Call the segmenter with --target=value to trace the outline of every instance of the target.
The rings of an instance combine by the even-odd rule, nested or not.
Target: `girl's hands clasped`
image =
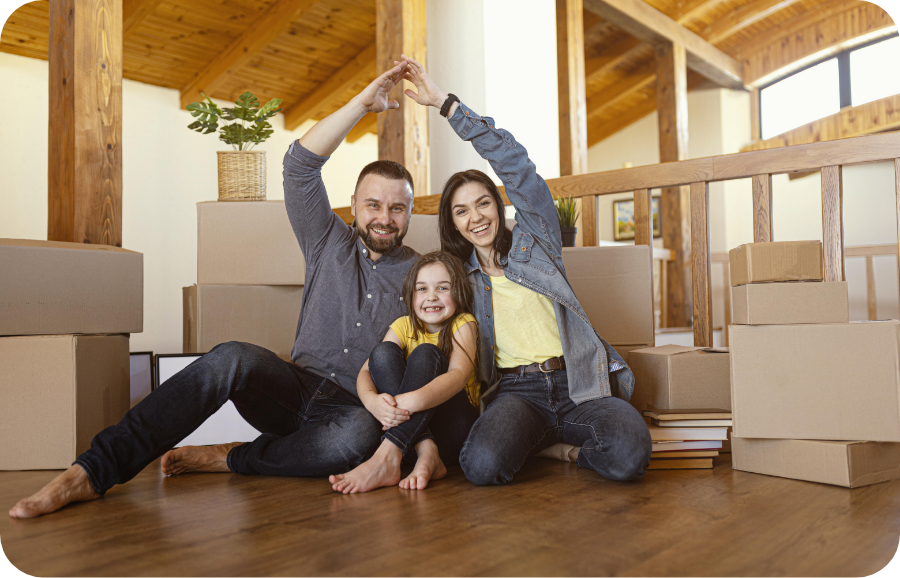
[[[394,397],[386,393],[383,393],[370,397],[365,405],[366,409],[383,425],[383,431],[399,425],[410,419],[408,411],[397,407],[397,403]]]

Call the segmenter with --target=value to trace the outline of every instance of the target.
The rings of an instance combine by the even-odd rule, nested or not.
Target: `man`
[[[296,476],[322,476],[348,471],[369,457],[380,441],[382,426],[363,406],[356,395],[356,376],[372,349],[384,336],[390,323],[406,312],[401,296],[402,281],[418,254],[400,243],[408,228],[413,201],[413,182],[407,170],[392,161],[376,161],[363,169],[351,200],[356,228],[346,226],[331,209],[321,177],[321,167],[364,114],[398,108],[398,102],[388,100],[388,92],[403,79],[406,61],[381,75],[349,103],[319,123],[289,148],[284,160],[285,205],[307,263],[306,284],[291,364],[259,346],[236,342],[221,344],[174,376],[126,414],[121,422],[102,431],[73,465],[37,493],[18,502],[9,513],[11,517],[26,518],[53,512],[69,503],[99,498],[113,485],[127,482],[160,455],[162,471],[168,475],[194,471]],[[197,428],[230,399],[243,417],[263,434],[248,444],[232,443],[215,446],[170,448]],[[408,419],[408,412],[396,408],[396,425]]]

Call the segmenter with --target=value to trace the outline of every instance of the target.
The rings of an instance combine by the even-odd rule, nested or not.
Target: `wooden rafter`
[[[732,11],[711,23],[703,30],[699,34],[709,42],[715,44],[757,23],[762,21],[776,13],[800,2],[802,0],[755,0]]]
[[[312,93],[288,108],[284,112],[286,130],[294,130],[307,120],[311,119],[322,107],[326,106],[354,85],[365,80],[371,80],[375,78],[376,64],[376,46],[374,42],[357,54],[339,70],[332,74],[330,78]]]
[[[348,134],[346,138],[347,142],[353,143],[366,134],[377,134],[377,115],[373,113],[367,113]]]
[[[743,88],[743,76],[741,64],[700,37],[642,0],[585,0],[585,7],[644,42],[654,45],[670,42],[684,46],[688,55],[688,66],[722,86],[737,88]]]
[[[207,63],[181,91],[181,108],[201,98],[201,91],[211,96],[214,91],[224,83],[226,79],[263,50],[289,27],[291,23],[312,7],[318,0],[277,0],[234,41],[223,50],[218,57]]]
[[[653,62],[646,62],[637,69],[614,84],[591,96],[587,100],[587,109],[591,115],[601,114],[606,109],[637,92],[644,89],[655,81],[655,67]]]
[[[160,4],[162,0],[122,0],[123,18],[122,33],[124,37],[130,35],[156,7]]]

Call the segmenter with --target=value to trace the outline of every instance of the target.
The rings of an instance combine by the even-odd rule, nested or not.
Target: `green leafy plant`
[[[577,220],[580,215],[580,209],[575,199],[568,197],[567,198],[559,197],[554,200],[558,216],[559,224],[561,228],[572,227],[576,227]]]
[[[203,134],[209,134],[218,130],[220,134],[219,139],[239,151],[247,151],[264,141],[273,134],[272,126],[267,120],[283,109],[278,108],[283,99],[273,99],[261,106],[259,100],[250,92],[246,92],[239,97],[233,108],[219,108],[208,96],[201,92],[206,101],[191,103],[186,107],[197,120],[190,124],[187,128]],[[220,118],[229,121],[237,121],[230,124],[224,124],[220,127],[218,123]]]

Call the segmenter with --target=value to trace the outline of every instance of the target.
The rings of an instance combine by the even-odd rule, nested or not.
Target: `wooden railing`
[[[825,281],[844,280],[844,251],[842,217],[842,166],[892,160],[895,164],[898,219],[900,223],[900,133],[888,133],[775,149],[749,152],[549,179],[547,183],[554,196],[593,197],[626,192],[634,192],[635,244],[652,244],[650,212],[650,190],[669,187],[690,186],[694,344],[698,346],[711,346],[712,342],[709,213],[709,182],[752,178],[754,242],[772,242],[772,175],[822,170],[822,208]],[[440,195],[416,197],[413,212],[420,214],[437,214]],[[335,210],[349,222],[349,207]]]

